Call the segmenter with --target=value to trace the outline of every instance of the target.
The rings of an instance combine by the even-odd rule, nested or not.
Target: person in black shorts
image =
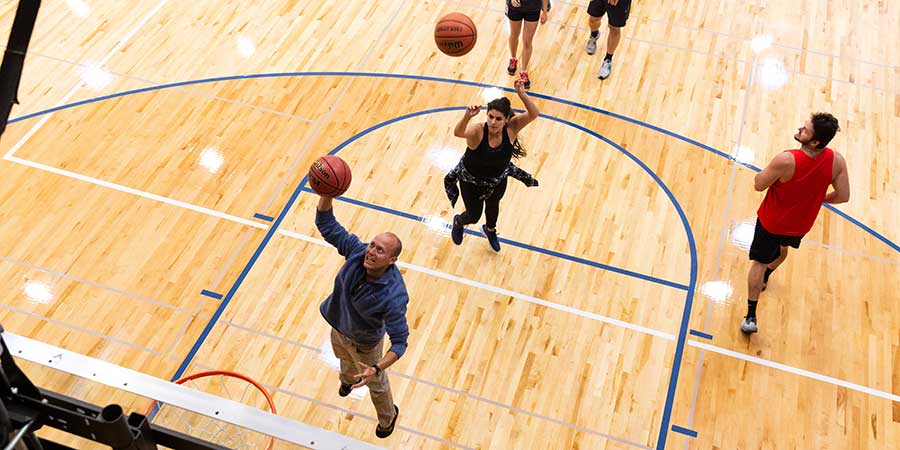
[[[510,31],[509,39],[510,59],[507,71],[509,75],[515,75],[518,69],[520,78],[524,80],[524,89],[530,89],[531,84],[528,74],[528,66],[532,53],[532,44],[539,20],[542,25],[547,21],[549,14],[549,0],[506,0],[506,15],[509,21]],[[517,58],[517,54],[520,34],[522,38],[522,49],[521,62]]]
[[[485,224],[482,229],[494,251],[500,251],[500,246],[496,230],[496,224],[499,213],[499,204],[506,190],[508,176],[516,176],[510,173],[512,158],[520,158],[527,154],[518,139],[519,132],[539,116],[539,109],[526,93],[523,80],[519,79],[515,81],[516,92],[526,108],[525,114],[514,114],[509,99],[502,97],[489,102],[487,108],[487,121],[482,124],[468,124],[471,119],[480,112],[481,105],[469,106],[454,130],[454,136],[466,139],[467,149],[456,172],[465,208],[464,213],[453,216],[451,236],[455,245],[461,245],[465,226],[479,221],[483,210],[486,217]]]
[[[758,208],[755,232],[749,253],[751,265],[748,275],[747,315],[741,320],[740,329],[744,334],[758,333],[757,307],[761,292],[766,289],[770,276],[787,258],[790,247],[798,248],[802,239],[812,228],[823,203],[836,204],[849,201],[850,187],[846,162],[841,154],[827,147],[840,128],[838,119],[829,113],[813,113],[798,130],[793,139],[800,144],[800,148],[783,151],[775,156],[764,169],[754,176],[754,189],[759,192],[766,191],[766,195]],[[828,193],[829,186],[834,188]]]
[[[586,45],[586,51],[590,56],[596,52],[602,16],[608,12],[609,31],[606,54],[598,74],[599,79],[605,79],[609,77],[612,69],[612,59],[621,37],[621,29],[625,26],[630,13],[631,0],[591,0],[587,9],[591,33]]]
[[[788,247],[799,248],[803,236],[786,236],[769,233],[761,224],[757,217],[754,236],[749,253],[749,259],[765,264],[770,264],[781,256],[780,247]]]

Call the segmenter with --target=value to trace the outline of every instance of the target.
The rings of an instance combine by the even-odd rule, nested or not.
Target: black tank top
[[[463,157],[463,163],[467,171],[473,176],[488,177],[499,177],[507,167],[513,156],[513,144],[511,143],[505,125],[502,131],[502,141],[499,147],[495,148],[490,147],[489,142],[489,136],[487,124],[485,122],[483,132],[483,137],[480,143],[476,149],[472,149],[468,148]]]

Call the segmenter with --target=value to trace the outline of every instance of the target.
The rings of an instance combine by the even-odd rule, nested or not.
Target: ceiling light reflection
[[[110,84],[112,80],[112,74],[107,70],[95,64],[89,64],[81,68],[81,79],[86,86],[97,91],[102,90]]]
[[[436,215],[431,215],[423,217],[422,221],[430,231],[434,232],[442,236],[449,236],[451,232],[451,224],[440,217]]]
[[[436,146],[431,148],[427,151],[426,156],[432,165],[440,169],[443,173],[447,173],[451,170],[458,164],[460,159],[463,155],[461,151],[445,146]]]
[[[239,36],[237,40],[237,47],[238,51],[242,56],[246,57],[250,57],[255,53],[256,49],[255,44],[250,39],[245,36]]]
[[[485,104],[486,104],[493,100],[503,97],[503,92],[500,88],[496,87],[489,87],[481,90],[481,96]]]
[[[714,301],[718,303],[725,303],[732,297],[733,291],[733,287],[729,281],[710,281],[703,284],[700,289],[701,293]]]
[[[90,7],[85,1],[81,0],[66,0],[66,4],[76,17],[87,17],[90,12]]]
[[[767,35],[757,35],[752,38],[750,44],[751,49],[755,52],[758,53],[770,47],[773,40],[771,36]]]
[[[199,164],[210,172],[215,173],[218,171],[224,162],[224,156],[217,150],[211,147],[208,147],[201,151]]]
[[[748,147],[742,145],[735,148],[733,156],[737,162],[744,164],[752,164],[755,158],[755,152]]]
[[[43,304],[49,304],[53,297],[52,291],[48,285],[42,282],[31,280],[25,281],[24,291],[25,295],[30,299],[35,302]]]
[[[742,249],[749,250],[754,236],[755,228],[755,221],[745,220],[734,225],[730,231],[730,239],[733,244]]]
[[[764,59],[760,64],[758,69],[759,77],[759,83],[765,90],[774,90],[780,88],[786,84],[788,77],[788,75],[783,62],[775,57],[770,57]]]

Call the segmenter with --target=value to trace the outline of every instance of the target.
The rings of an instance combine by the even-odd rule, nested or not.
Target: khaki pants
[[[370,348],[361,348],[351,340],[332,328],[331,340],[334,353],[341,363],[340,382],[346,384],[354,384],[358,381],[355,376],[364,370],[356,363],[361,362],[371,367],[383,357],[383,338],[374,346]],[[373,377],[368,384],[371,398],[378,416],[379,425],[382,429],[389,427],[394,417],[395,412],[390,385],[386,372],[383,371],[380,376]]]

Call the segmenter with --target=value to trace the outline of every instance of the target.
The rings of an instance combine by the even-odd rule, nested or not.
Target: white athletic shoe
[[[741,331],[746,334],[750,334],[758,332],[757,320],[756,317],[745,317],[741,323],[740,326]]]
[[[610,76],[612,65],[611,61],[604,59],[598,74],[598,78],[603,79],[604,80]]]
[[[594,55],[596,51],[597,47],[597,41],[599,37],[599,35],[595,37],[589,37],[589,38],[586,44],[586,50],[587,54],[592,55]]]

